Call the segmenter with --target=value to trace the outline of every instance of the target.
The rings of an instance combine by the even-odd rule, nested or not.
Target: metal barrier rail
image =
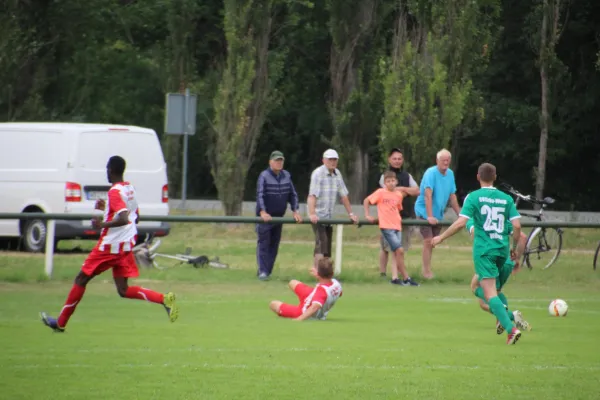
[[[34,219],[47,220],[47,237],[45,251],[45,271],[47,276],[51,277],[53,269],[55,226],[55,220],[89,220],[98,215],[86,214],[44,213],[0,213],[0,219],[29,220]],[[173,215],[163,216],[141,215],[139,221],[180,222],[211,223],[250,223],[293,224],[311,224],[310,220],[306,218],[299,223],[290,217],[273,217],[269,222],[265,222],[259,217],[227,216],[205,216]],[[353,225],[352,221],[347,218],[336,218],[332,219],[320,219],[318,223],[323,224],[336,225],[335,275],[338,275],[341,271],[343,225]],[[556,221],[522,221],[521,226],[526,227],[571,228],[600,228],[600,223]],[[408,226],[428,225],[428,221],[413,219],[403,219],[402,224]],[[369,225],[377,225],[377,220],[373,223],[366,220],[359,220],[358,226]],[[449,226],[454,221],[439,221],[440,226]]]
[[[266,223],[259,217],[229,216],[203,216],[181,215],[155,216],[151,215],[140,215],[140,221],[181,222],[222,223]],[[4,219],[29,220],[33,219],[48,220],[88,220],[98,215],[86,214],[42,213],[0,213],[0,219]],[[571,228],[600,228],[600,223],[586,222],[546,221],[527,221],[523,220],[520,224],[524,227]],[[347,218],[335,218],[331,219],[320,219],[319,223],[323,224],[338,225],[351,225],[354,223]],[[292,217],[273,217],[269,223],[296,224],[297,222]],[[403,219],[402,224],[408,226],[413,226],[428,225],[428,221],[413,219]],[[377,225],[377,219],[374,224],[364,219],[359,221],[359,225]],[[439,221],[439,225],[443,226],[447,226],[451,225],[453,221]],[[306,216],[300,224],[310,224],[310,221]]]

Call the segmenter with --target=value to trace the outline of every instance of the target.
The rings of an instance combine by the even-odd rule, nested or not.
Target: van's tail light
[[[82,186],[77,183],[70,182],[66,182],[65,187],[65,201],[68,202],[81,202],[82,198],[82,191],[81,187]]]
[[[165,184],[162,189],[162,202],[164,203],[168,203],[168,197],[169,199],[168,192],[168,186],[169,185]]]

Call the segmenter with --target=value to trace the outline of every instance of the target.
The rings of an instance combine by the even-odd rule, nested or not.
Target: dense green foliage
[[[165,94],[188,87],[199,96],[197,132],[190,140],[188,197],[218,197],[230,205],[227,212],[236,213],[235,203],[242,198],[253,200],[256,176],[267,164],[268,153],[277,148],[286,154],[286,167],[293,175],[302,200],[307,194],[310,171],[319,165],[322,150],[334,145],[342,154],[341,165],[355,201],[374,188],[389,146],[405,147],[408,169],[418,178],[442,145],[451,149],[459,188],[464,193],[475,188],[474,169],[482,160],[497,164],[500,177],[526,192],[534,191],[540,146],[541,87],[540,70],[543,62],[547,68],[549,124],[544,194],[560,199],[557,208],[591,210],[600,208],[600,187],[589,178],[600,173],[600,134],[600,74],[599,69],[600,3],[592,0],[574,1],[459,0],[442,3],[431,0],[310,1],[306,0],[152,0],[28,1],[6,0],[0,11],[0,121],[75,121],[132,124],[151,127],[161,135],[169,167],[171,196],[179,196],[181,180],[181,136],[162,137]],[[560,5],[557,40],[540,52],[543,5]]]

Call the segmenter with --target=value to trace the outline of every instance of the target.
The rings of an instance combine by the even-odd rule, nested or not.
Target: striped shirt
[[[339,170],[335,169],[331,174],[324,164],[314,170],[311,175],[309,194],[316,197],[316,215],[320,218],[332,218],[334,207],[336,203],[338,195],[342,197],[348,196],[348,191]]]
[[[121,212],[129,212],[129,221],[127,225],[109,228],[103,228],[97,245],[98,251],[116,254],[132,251],[137,239],[137,231],[136,222],[139,212],[135,191],[134,187],[128,182],[120,182],[113,185],[108,192],[108,196],[105,208],[103,221],[108,222],[113,221]]]
[[[292,181],[290,173],[283,169],[279,174],[275,174],[271,168],[268,168],[259,175],[257,184],[256,209],[256,215],[259,216],[262,209],[269,214],[276,217],[280,217],[284,215],[286,211],[289,202],[292,211],[297,211],[299,207],[298,196]]]

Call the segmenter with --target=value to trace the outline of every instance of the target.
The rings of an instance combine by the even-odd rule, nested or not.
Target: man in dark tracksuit
[[[301,222],[301,217],[297,210],[299,206],[297,193],[291,179],[291,174],[283,169],[284,157],[280,151],[273,151],[270,157],[269,168],[260,173],[257,184],[257,194],[256,215],[261,217],[266,222],[270,221],[272,217],[283,217],[289,202],[296,222]],[[258,240],[257,247],[258,279],[263,280],[268,279],[272,271],[278,251],[282,230],[282,224],[261,223],[256,226]]]

